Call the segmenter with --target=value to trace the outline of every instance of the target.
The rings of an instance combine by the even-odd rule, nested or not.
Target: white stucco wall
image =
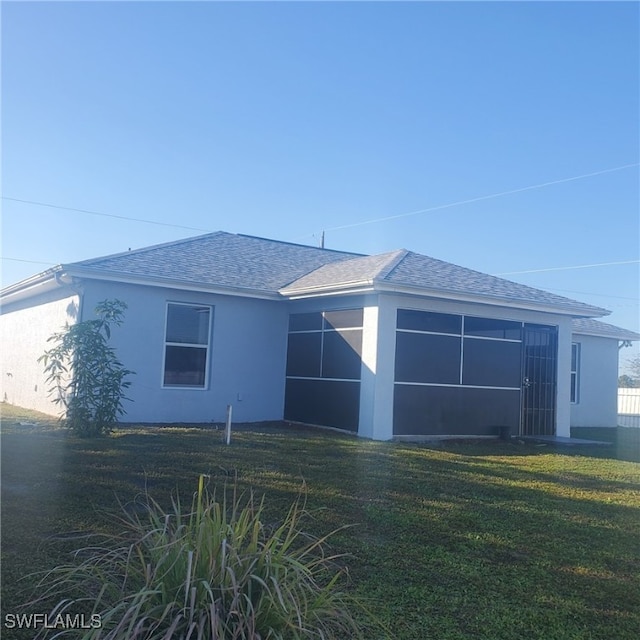
[[[614,339],[578,334],[574,334],[572,341],[580,344],[580,360],[578,402],[571,405],[571,427],[615,427],[617,423],[617,389],[618,367],[618,341]]]
[[[233,405],[233,422],[275,420],[283,418],[288,314],[287,305],[271,301],[116,283],[91,281],[84,284],[84,318],[88,318],[96,303],[106,298],[123,300],[128,306],[123,325],[112,332],[112,341],[123,364],[137,374],[130,377],[132,383],[126,394],[132,401],[123,403],[127,412],[122,420],[128,422],[224,422],[228,403]],[[208,385],[205,389],[181,388],[166,388],[162,387],[165,321],[167,302],[206,304],[213,306]]]
[[[359,435],[377,440],[390,440],[393,436],[393,415],[395,352],[396,309],[387,296],[380,296],[377,301],[364,309],[363,343],[363,358]]]
[[[24,304],[4,305],[0,317],[0,394],[3,401],[19,406],[36,410],[53,415],[60,415],[61,411],[53,402],[48,391],[50,385],[46,381],[43,364],[38,362],[38,358],[53,345],[46,341],[53,334],[61,330],[67,322],[71,324],[75,322],[79,307],[79,296],[68,289],[61,289],[38,297],[29,301],[29,307]]]
[[[558,333],[558,359],[557,382],[557,396],[556,435],[563,437],[570,437],[571,417],[571,405],[570,401],[571,397],[571,345],[572,341],[571,324],[571,319],[566,317],[560,317],[557,322],[559,328]]]

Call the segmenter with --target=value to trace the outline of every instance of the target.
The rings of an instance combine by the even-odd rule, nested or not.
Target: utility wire
[[[8,257],[2,256],[0,259],[3,260],[19,262],[45,265],[54,266],[59,263],[48,262],[23,259]]]
[[[210,232],[210,230],[206,229],[170,223],[166,223],[152,220],[135,218],[126,216],[105,213],[81,209],[68,207],[46,203],[2,196],[3,200],[45,207],[62,210],[70,211],[92,215],[144,223],[168,227],[178,228],[188,230],[206,232]]]
[[[334,231],[406,217],[432,212],[465,204],[486,200],[554,185],[605,174],[639,166],[640,163],[633,163],[599,171],[506,191],[455,202],[401,214],[372,219],[325,229],[325,231]],[[210,229],[167,223],[151,220],[69,207],[42,202],[15,198],[2,195],[3,200],[91,215],[169,227],[202,232],[211,232]]]
[[[640,303],[640,299],[637,297],[619,296],[615,295],[598,293],[592,292],[587,292],[571,290],[555,288],[551,287],[545,287],[545,290],[552,291],[557,291],[575,294],[583,295],[600,297],[613,298],[632,301],[636,303],[636,304]]]
[[[606,294],[591,292],[587,292],[555,288],[551,287],[544,287],[544,290],[552,292],[556,292],[576,294],[583,296],[590,296],[602,298],[631,301],[632,302],[623,303],[607,302],[607,307],[619,309],[624,308],[632,308],[637,309],[640,304],[640,299],[636,298]]]
[[[633,167],[638,167],[640,164],[636,162],[612,168],[562,179],[547,182],[478,197],[423,209],[415,211],[367,220],[334,227],[325,229],[325,231],[333,231],[340,230],[386,221],[413,216],[424,213],[428,213],[466,204],[487,200],[513,194],[578,180],[623,170]]]
[[[486,200],[554,185],[601,175],[639,166],[640,162],[629,164],[603,170],[515,189],[432,207],[411,212],[348,224],[325,229],[325,231],[333,231],[416,215],[423,213],[428,213],[465,204]],[[155,221],[68,207],[35,201],[2,196],[3,200],[92,215],[119,219],[182,229],[205,232],[211,232],[207,229]],[[633,264],[640,263],[640,259],[639,260],[623,261],[561,267],[498,273],[493,275],[500,276],[589,268],[614,265]],[[2,260],[7,260],[49,265],[54,263],[27,260],[15,258],[2,257]],[[605,295],[603,294],[584,294],[588,295]]]
[[[636,259],[636,260],[621,261],[600,263],[582,265],[537,269],[518,271],[497,273],[492,275],[499,276],[516,275],[523,274],[547,272],[556,271],[581,269],[615,265],[636,264],[640,263],[640,260]]]

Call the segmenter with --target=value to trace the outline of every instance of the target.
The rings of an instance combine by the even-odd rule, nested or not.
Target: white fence
[[[623,426],[640,428],[640,388],[618,388],[618,424]]]

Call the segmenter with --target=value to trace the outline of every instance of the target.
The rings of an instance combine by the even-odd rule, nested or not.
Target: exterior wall
[[[559,326],[558,339],[558,361],[557,384],[557,412],[556,435],[563,437],[570,437],[571,417],[571,345],[572,341],[571,324],[571,319],[566,317],[561,317],[558,321]]]
[[[52,412],[51,402],[47,399],[41,365],[36,360],[46,349],[46,339],[79,311],[79,319],[91,319],[96,303],[107,298],[123,300],[128,306],[123,325],[113,330],[112,342],[123,364],[133,371],[124,421],[157,423],[176,422],[224,422],[227,404],[233,404],[234,422],[273,420],[284,418],[288,321],[290,313],[363,308],[361,381],[358,411],[358,435],[379,440],[393,439],[396,330],[396,312],[404,308],[558,326],[558,352],[556,434],[568,436],[571,426],[615,425],[615,387],[617,372],[617,340],[578,336],[583,343],[580,402],[570,407],[571,321],[566,317],[503,307],[421,298],[407,295],[387,294],[325,297],[287,302],[253,299],[93,280],[84,282],[76,293],[68,288],[22,305],[3,309],[3,397],[15,404]],[[168,302],[213,306],[207,388],[162,388],[166,314]],[[462,424],[460,434],[466,433]]]
[[[65,323],[74,324],[79,313],[79,296],[68,287],[44,294],[34,299],[29,300],[29,306],[23,303],[3,306],[0,318],[0,344],[2,345],[0,363],[0,392],[2,400],[11,404],[40,411],[52,415],[61,415],[60,407],[54,404],[48,393],[49,385],[46,381],[43,364],[37,361],[51,345],[47,343],[49,337],[63,328]]]
[[[379,296],[376,302],[372,301],[365,308],[363,347],[362,392],[360,410],[360,422],[359,435],[377,440],[390,440],[393,436],[393,411],[396,309],[387,296]]]
[[[122,420],[128,422],[224,422],[228,403],[233,405],[233,422],[276,420],[283,418],[285,368],[288,312],[287,305],[279,302],[98,281],[86,281],[84,285],[84,318],[89,318],[97,303],[105,298],[122,300],[128,305],[123,324],[112,331],[112,342],[122,362],[127,368],[136,372],[130,379],[132,383],[127,393],[132,401],[123,403],[127,412]],[[205,389],[183,388],[163,388],[163,363],[167,302],[204,304],[213,306],[208,383]]]
[[[570,405],[571,427],[617,427],[617,388],[618,366],[618,343],[617,339],[575,334],[571,341],[580,344],[580,364],[578,386],[578,401]]]

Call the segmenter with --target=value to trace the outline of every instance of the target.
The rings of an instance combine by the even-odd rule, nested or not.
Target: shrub
[[[76,638],[110,640],[215,640],[293,640],[313,638],[338,639],[363,637],[349,610],[352,599],[341,591],[339,584],[344,572],[325,551],[327,536],[316,540],[301,532],[300,525],[306,511],[298,498],[280,525],[269,527],[263,523],[264,500],[257,502],[252,493],[244,494],[225,488],[221,502],[207,491],[202,476],[190,512],[184,513],[178,496],[172,500],[172,509],[165,511],[147,495],[142,518],[134,509],[124,513],[130,541],[76,551],[77,564],[57,568],[48,573],[43,582],[47,587],[42,597],[64,595],[50,617],[66,611],[87,611],[87,616],[99,615],[102,628],[65,632]]]
[[[48,341],[56,343],[54,347],[44,353],[38,361],[44,364],[47,382],[52,384],[50,394],[54,395],[54,402],[64,407],[63,423],[80,436],[93,436],[105,434],[111,431],[119,416],[125,413],[122,403],[126,389],[131,385],[125,378],[133,372],[126,369],[117,358],[113,349],[108,343],[111,335],[111,325],[121,326],[126,303],[116,300],[104,300],[97,305],[95,311],[98,318],[64,326],[64,330],[51,336]]]

